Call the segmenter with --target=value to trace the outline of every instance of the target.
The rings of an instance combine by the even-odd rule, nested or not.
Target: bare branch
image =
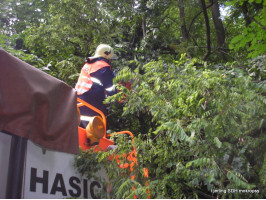
[[[193,24],[196,19],[203,11],[202,9],[200,12],[195,15],[191,21],[190,26],[189,24],[188,33],[189,33]],[[210,8],[214,3],[219,2],[217,1],[219,0],[215,1],[214,2],[207,6],[206,5],[206,9]]]
[[[210,30],[209,20],[207,12],[206,3],[205,5],[205,0],[200,0],[204,16],[205,23],[206,29],[206,33],[207,51],[203,58],[203,60],[206,60],[211,53],[211,45]]]

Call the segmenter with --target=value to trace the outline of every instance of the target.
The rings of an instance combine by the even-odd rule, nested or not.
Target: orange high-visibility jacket
[[[86,63],[83,67],[80,74],[78,81],[75,87],[76,90],[78,95],[80,95],[88,91],[89,91],[92,86],[93,82],[93,77],[91,77],[91,73],[95,72],[105,67],[110,67],[111,70],[111,66],[107,63],[101,60],[93,63]]]

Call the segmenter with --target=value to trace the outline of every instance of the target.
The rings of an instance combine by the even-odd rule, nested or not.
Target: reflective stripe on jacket
[[[91,73],[93,73],[105,67],[110,67],[111,70],[111,66],[107,63],[101,60],[100,60],[93,63],[86,63],[83,67],[80,74],[78,81],[75,87],[76,90],[78,95],[80,95],[90,90],[95,79],[96,78],[91,77]]]

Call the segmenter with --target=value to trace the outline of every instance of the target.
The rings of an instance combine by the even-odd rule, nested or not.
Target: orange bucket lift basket
[[[122,132],[117,132],[110,134],[106,136],[106,134],[99,140],[99,145],[95,146],[94,151],[106,151],[107,147],[110,145],[114,145],[113,141],[106,138],[106,137],[110,137],[112,135],[116,135],[127,134],[131,136],[132,140],[133,147],[133,151],[132,151],[127,154],[123,154],[123,158],[124,156],[126,158],[128,162],[121,164],[119,159],[119,155],[115,156],[116,157],[112,156],[109,158],[111,159],[115,158],[118,165],[118,167],[124,169],[129,167],[130,171],[133,172],[135,164],[136,166],[137,164],[137,153],[136,148],[134,144],[135,143],[134,139],[134,135],[129,131],[120,131]],[[86,129],[82,128],[83,127],[78,127],[79,139],[79,145],[82,150],[85,151],[89,149],[93,147],[87,143]],[[77,98],[78,103],[77,107],[85,106],[91,109],[100,114],[101,117],[104,125],[104,129],[105,133],[106,133],[106,118],[103,112],[91,105],[79,98]],[[146,186],[148,186],[149,185],[148,178],[149,177],[147,168],[144,168],[144,176],[146,180]],[[148,190],[147,189],[148,198],[150,198],[150,194],[149,196],[150,191]],[[131,178],[133,180],[135,179],[135,175],[132,175]],[[135,190],[135,187],[133,186],[132,190]],[[137,198],[136,194],[135,196],[134,194],[134,198]]]
[[[83,127],[78,127],[79,139],[79,145],[82,150],[85,151],[88,149],[89,149],[93,146],[88,145],[87,142],[86,129],[82,128]],[[78,108],[82,106],[85,106],[91,109],[100,114],[101,117],[104,125],[104,130],[106,134],[106,120],[105,116],[102,111],[101,111],[93,106],[84,101],[79,98],[77,98],[78,103],[79,102],[77,106]],[[99,143],[95,149],[97,151],[106,151],[106,150],[109,145],[113,145],[115,143],[112,141],[107,139],[105,134],[100,140]]]

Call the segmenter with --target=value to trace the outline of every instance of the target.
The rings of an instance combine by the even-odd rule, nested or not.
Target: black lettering
[[[72,191],[74,190],[69,190],[69,194],[73,197],[79,197],[81,194],[81,189],[78,184],[75,183],[79,183],[81,182],[78,178],[73,176],[74,177],[70,177],[69,182],[70,186],[75,189],[76,189],[76,192]]]
[[[101,188],[101,186],[99,182],[95,181],[93,181],[90,186],[90,193],[92,198],[95,199],[100,199],[100,197],[97,197],[94,192],[94,187],[97,186],[99,188]]]
[[[84,179],[83,183],[84,195],[84,199],[87,199],[88,197],[88,183],[86,179]]]
[[[48,193],[48,182],[49,172],[45,170],[43,170],[43,177],[37,177],[37,169],[35,168],[31,168],[30,185],[30,191],[32,192],[36,192],[36,187],[37,183],[43,184],[42,185],[42,193]]]
[[[51,194],[55,194],[57,192],[62,192],[63,196],[67,196],[67,194],[63,178],[62,174],[57,173],[55,179],[51,190]],[[59,182],[59,186],[58,184]]]

